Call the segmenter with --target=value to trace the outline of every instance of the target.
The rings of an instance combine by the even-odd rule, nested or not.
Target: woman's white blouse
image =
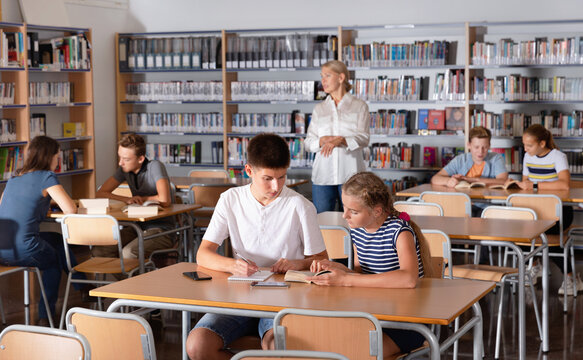
[[[365,102],[347,93],[337,106],[331,96],[315,106],[305,142],[305,150],[317,153],[314,161],[312,173],[312,183],[319,185],[341,185],[352,175],[366,169],[363,156],[363,149],[369,145],[370,129],[370,118],[368,106]],[[329,157],[320,156],[319,138],[323,136],[342,136],[346,139],[347,147],[335,147]]]

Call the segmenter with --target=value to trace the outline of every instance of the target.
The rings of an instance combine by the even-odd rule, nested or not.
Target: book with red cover
[[[444,130],[445,128],[445,110],[430,110],[428,116],[428,129],[431,130]]]
[[[435,147],[431,147],[427,146],[423,148],[423,166],[426,167],[435,167],[436,165],[436,156],[437,148]]]

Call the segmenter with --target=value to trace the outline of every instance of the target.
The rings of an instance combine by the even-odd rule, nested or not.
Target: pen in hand
[[[234,250],[235,255],[239,256],[238,257],[249,265],[247,271],[251,270],[251,273],[249,274],[249,273],[246,275],[251,275],[252,274],[258,271],[258,268],[256,264],[252,261],[246,258],[239,253],[235,251]]]

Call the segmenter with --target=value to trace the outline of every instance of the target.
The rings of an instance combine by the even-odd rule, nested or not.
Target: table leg
[[[549,312],[548,308],[549,296],[549,279],[548,277],[549,257],[548,240],[545,234],[541,235],[544,247],[543,249],[542,270],[542,337],[543,335],[542,343],[543,341],[542,349],[543,353],[547,353],[549,350]]]
[[[483,319],[482,315],[481,308],[478,302],[477,302],[472,305],[474,313],[478,320],[474,327],[473,342],[473,356],[474,360],[478,360],[482,359],[484,355],[483,352]]]
[[[190,320],[190,315],[191,313],[187,311],[182,311],[182,358],[183,360],[187,360],[189,359],[186,351],[186,340],[190,330],[191,325]]]

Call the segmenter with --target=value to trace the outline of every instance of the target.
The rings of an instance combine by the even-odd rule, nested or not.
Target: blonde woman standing
[[[341,186],[350,176],[358,172],[364,171],[366,167],[363,155],[363,148],[368,147],[370,132],[370,116],[367,104],[349,93],[352,87],[349,81],[349,73],[347,67],[341,61],[332,60],[323,65],[321,71],[321,79],[324,90],[328,95],[324,101],[315,106],[305,142],[306,150],[316,154],[312,172],[312,197],[318,213],[335,210],[337,202],[342,209],[341,196]]]

